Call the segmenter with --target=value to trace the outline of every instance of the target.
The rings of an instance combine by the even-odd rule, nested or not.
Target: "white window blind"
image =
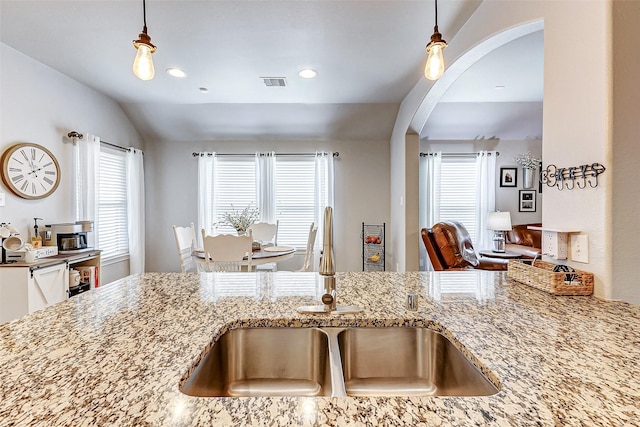
[[[299,249],[305,249],[307,242],[310,224],[314,222],[315,202],[315,167],[313,158],[279,157],[277,161],[276,180],[276,216],[279,221],[278,236],[278,245],[294,246]]]
[[[128,243],[127,202],[126,167],[125,152],[104,148],[100,151],[100,179],[98,215],[99,239],[98,245],[102,251],[102,256],[104,260],[128,254],[129,250]]]
[[[476,180],[476,159],[474,155],[473,157],[443,157],[441,167],[440,188],[435,190],[440,192],[439,196],[440,202],[440,221],[448,221],[452,220],[460,222],[465,226],[473,242],[476,242],[476,228],[475,224],[476,196],[477,189]]]
[[[251,204],[251,208],[257,208],[256,199],[256,183],[255,160],[252,158],[239,158],[219,157],[216,168],[214,182],[214,201],[218,217],[216,221],[216,232],[234,234],[236,233],[235,229],[227,224],[222,224],[224,214],[233,211],[241,211]]]

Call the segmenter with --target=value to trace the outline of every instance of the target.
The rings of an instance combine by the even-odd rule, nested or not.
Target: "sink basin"
[[[181,391],[187,395],[204,397],[277,396],[331,396],[331,382],[328,351],[328,336],[318,328],[253,328],[233,330],[223,335],[204,357],[182,386]]]
[[[433,330],[421,328],[388,327],[390,328],[352,328],[342,331],[338,336],[346,394],[352,396],[484,396],[494,394],[498,391],[484,376],[445,336]]]
[[[389,327],[381,328],[346,328],[324,327],[320,328],[257,328],[237,329],[224,334],[198,364],[181,386],[181,391],[187,395],[205,397],[278,396],[468,396],[484,396],[494,394],[498,391],[484,376],[446,337],[435,331],[424,328]]]

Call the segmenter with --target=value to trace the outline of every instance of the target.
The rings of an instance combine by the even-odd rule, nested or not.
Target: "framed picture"
[[[517,167],[500,167],[500,187],[517,187]]]
[[[519,190],[519,212],[536,212],[536,190]]]

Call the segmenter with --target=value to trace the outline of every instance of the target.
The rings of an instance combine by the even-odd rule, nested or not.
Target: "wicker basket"
[[[593,295],[593,289],[594,279],[592,273],[577,270],[570,272],[554,272],[553,270],[556,264],[539,260],[536,260],[533,266],[520,260],[509,260],[508,266],[507,277],[524,284],[531,286],[549,293],[553,295]]]

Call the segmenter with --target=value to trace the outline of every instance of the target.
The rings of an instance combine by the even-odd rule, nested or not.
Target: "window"
[[[244,209],[248,206],[256,207],[264,216],[279,221],[278,244],[302,249],[306,248],[310,225],[315,222],[320,228],[324,206],[332,204],[333,172],[333,154],[319,153],[319,155],[290,155],[274,156],[272,166],[265,166],[264,175],[258,172],[262,161],[253,156],[202,156],[199,161],[199,190],[202,200],[199,210],[199,224],[209,232],[222,233],[235,233],[234,229],[223,223],[223,215],[233,209],[237,211]],[[265,199],[258,201],[259,185],[266,187],[261,189]],[[207,228],[211,223],[217,223],[214,231]]]
[[[120,151],[102,147],[100,154],[100,174],[98,212],[98,228],[98,247],[103,251],[101,257],[105,260],[129,254],[128,239],[127,200],[126,161],[125,153]]]
[[[440,187],[435,191],[440,191],[438,195],[440,202],[439,210],[440,210],[439,220],[444,221],[453,220],[461,222],[465,227],[469,233],[471,240],[476,243],[476,221],[475,221],[477,197],[476,172],[476,156],[471,157],[443,157],[440,170]]]
[[[276,177],[275,181],[276,189],[276,216],[279,221],[278,238],[278,244],[304,249],[307,243],[310,223],[314,222],[315,210],[315,171],[313,158],[297,158],[286,157],[277,159]]]
[[[252,158],[238,158],[220,157],[216,167],[216,175],[214,179],[214,201],[217,216],[216,223],[216,233],[224,233],[235,234],[236,232],[230,225],[222,223],[223,214],[231,212],[234,208],[236,211],[241,210],[250,205],[254,208],[257,208],[256,199],[256,175],[255,160]]]

